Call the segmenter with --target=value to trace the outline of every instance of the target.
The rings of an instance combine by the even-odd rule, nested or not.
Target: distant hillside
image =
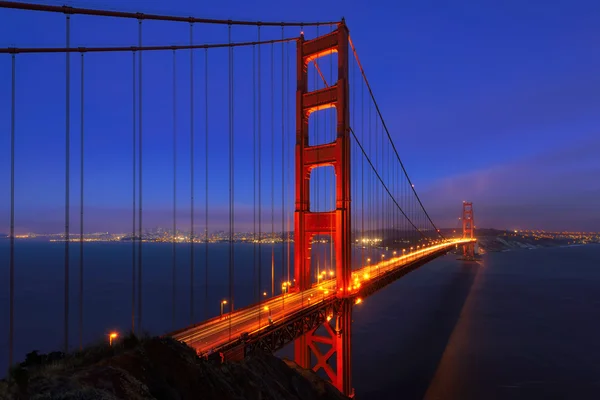
[[[82,352],[65,357],[62,353],[52,353],[48,355],[40,355],[35,352],[28,354],[26,361],[10,371],[11,382],[0,381],[0,399],[108,399],[124,399],[131,400],[144,399],[173,400],[177,399],[254,400],[304,399],[337,400],[346,399],[330,383],[323,380],[311,371],[301,369],[293,362],[281,359],[269,354],[257,354],[243,361],[218,364],[198,358],[194,350],[184,344],[169,338],[150,338],[139,341],[134,337],[129,337],[112,347],[105,344],[88,348]]]

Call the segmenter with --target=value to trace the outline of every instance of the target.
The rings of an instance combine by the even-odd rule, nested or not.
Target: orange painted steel
[[[474,223],[472,202],[467,202],[463,201],[462,223],[463,225],[463,239],[474,239],[474,231],[475,227]],[[463,245],[463,254],[464,258],[470,259],[474,259],[474,242],[470,242]]]
[[[311,288],[311,241],[315,235],[331,235],[335,245],[336,287],[337,298],[344,298],[350,295],[348,289],[351,283],[351,232],[349,96],[348,73],[348,30],[343,20],[334,32],[306,41],[302,35],[298,41],[297,55],[296,130],[296,151],[295,170],[296,178],[294,270],[297,290],[303,291]],[[327,320],[324,324],[330,334],[331,349],[324,355],[319,352],[316,343],[322,339],[310,332],[295,340],[295,360],[300,366],[316,370],[323,368],[336,387],[344,394],[350,396],[353,392],[351,384],[351,305],[346,305],[342,311],[331,317],[336,321],[336,331],[332,330]],[[310,202],[310,179],[312,170],[324,166],[334,166],[336,181],[336,210],[328,212],[312,212]],[[333,107],[337,110],[337,135],[333,143],[309,146],[309,116],[314,112]],[[338,53],[338,78],[336,83],[324,89],[308,92],[308,63],[331,53]],[[328,361],[336,356],[335,369]],[[312,364],[311,356],[316,357],[316,364]]]

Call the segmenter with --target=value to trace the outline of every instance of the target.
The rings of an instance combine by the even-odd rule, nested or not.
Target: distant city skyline
[[[598,48],[600,3],[592,0],[558,0],[544,5],[541,18],[539,4],[518,1],[449,7],[443,2],[409,4],[387,0],[372,8],[357,0],[324,3],[310,0],[301,8],[275,0],[261,0],[230,6],[222,2],[202,4],[184,0],[173,0],[168,4],[146,3],[125,4],[117,0],[108,0],[102,5],[110,9],[250,20],[338,20],[344,16],[391,135],[419,195],[437,226],[453,226],[463,200],[474,202],[476,225],[503,229],[600,230],[600,112],[600,52]],[[65,55],[16,55],[16,232],[57,232],[64,224]],[[86,55],[85,144],[86,148],[85,231],[127,231],[131,223],[131,181],[132,67],[130,54]],[[172,214],[172,53],[144,55],[144,226],[169,225]],[[236,131],[235,204],[236,224],[241,230],[252,224],[252,168],[247,168],[252,146],[252,81],[251,70],[252,50],[236,49],[235,127]],[[0,16],[0,46],[65,46],[64,16],[4,10]],[[189,51],[177,53],[177,89],[178,225],[189,224]],[[227,51],[211,53],[209,163],[227,165]],[[0,56],[0,119],[3,123],[0,145],[0,227],[1,233],[9,230],[11,70],[10,54]],[[101,28],[93,17],[72,16],[72,45],[131,45],[137,42],[137,21],[103,20]],[[202,229],[204,193],[204,53],[195,51],[196,163],[198,170],[195,192],[198,229]],[[78,229],[79,151],[79,53],[71,54],[71,230]],[[224,227],[228,224],[227,168],[216,168],[210,179],[210,219]],[[158,44],[189,43],[189,26],[147,21],[143,23],[144,43]],[[272,133],[269,77],[270,49],[263,49],[263,159],[272,154],[268,139]],[[196,26],[194,43],[227,41],[226,27]],[[257,39],[256,30],[232,27],[232,41]],[[292,106],[285,132],[289,144],[296,140]],[[274,131],[280,136],[282,106],[275,104]],[[262,29],[262,39],[281,38],[281,29]],[[286,104],[293,104],[295,77],[293,64]],[[272,178],[267,160],[263,170],[263,188],[269,186]],[[277,164],[274,172],[277,210],[281,177]],[[283,30],[286,38],[300,35],[299,26]],[[264,189],[263,208],[270,208],[270,192]],[[274,95],[279,99],[279,71],[277,63]],[[294,197],[289,189],[284,197],[291,211]],[[317,30],[305,26],[306,37],[316,37]],[[94,7],[93,1],[81,0],[76,5]],[[291,175],[285,179],[287,190],[294,186]],[[293,147],[288,145],[286,160],[293,156]],[[271,217],[265,212],[264,228]],[[321,27],[320,35],[330,28]],[[323,71],[329,77],[329,65]]]

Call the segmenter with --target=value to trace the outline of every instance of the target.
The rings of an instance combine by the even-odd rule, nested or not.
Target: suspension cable
[[[425,209],[417,193],[400,158],[397,150],[393,142],[390,134],[374,95],[363,68],[361,64],[356,50],[350,37],[348,37],[349,42],[358,65],[373,102],[377,112],[380,118],[390,143],[398,161],[399,162],[406,177],[408,181],[419,204],[423,210],[427,218],[434,228],[440,237],[445,238],[437,228],[431,219],[429,215]]]
[[[208,294],[209,274],[208,270],[209,256],[209,230],[208,232],[209,214],[209,165],[209,82],[208,78],[209,72],[208,49],[205,49],[205,127],[205,261],[205,288],[204,311],[204,320],[208,319]]]
[[[417,229],[422,236],[424,235],[404,212],[401,207],[397,202],[392,194],[377,171],[375,166],[372,163],[360,142],[358,138],[354,133],[351,127],[350,129],[357,143],[373,169],[384,188],[392,198],[392,199],[398,208],[407,219],[413,227]],[[375,119],[376,129],[375,133],[377,134],[377,119]],[[323,79],[324,83],[326,87],[329,87],[326,82],[324,78]],[[378,154],[377,145],[375,146],[376,150],[377,154]],[[376,199],[376,203],[378,203],[380,199]],[[375,107],[378,106],[374,103]],[[377,157],[375,158],[379,159],[378,155]],[[378,113],[380,111],[377,109]],[[382,138],[383,141],[383,135]]]
[[[284,55],[285,45],[282,41],[281,46],[281,244],[282,242],[281,251],[281,280],[282,282],[285,276],[285,245],[283,240],[285,233],[285,190],[284,165],[285,157],[284,156],[286,139],[285,132],[285,87],[284,72],[285,60]],[[281,37],[284,37],[284,28],[282,25],[281,30]],[[285,296],[282,290],[282,299],[285,300]],[[283,307],[286,305],[283,301]]]
[[[357,144],[360,148],[364,156],[371,167],[376,176],[381,183],[388,194],[396,206],[402,213],[411,225],[423,236],[425,236],[413,223],[402,209],[382,179],[380,175],[377,171],[375,167],[358,139],[352,128],[350,128],[350,132],[351,132]]]
[[[65,119],[66,123],[65,144],[65,223],[64,276],[64,352],[68,353],[69,343],[68,341],[69,337],[69,241],[70,243],[69,231],[70,187],[70,97],[70,53],[66,53],[66,114]],[[66,14],[66,40],[67,48],[70,48],[70,15]]]
[[[233,63],[233,49],[231,46],[229,49],[229,164],[229,184],[230,188],[229,203],[229,240],[230,244],[229,253],[229,287],[230,309],[231,314],[234,310],[234,266],[235,262],[234,257],[234,120],[234,81],[233,76],[234,72]],[[229,334],[230,340],[232,332],[231,318],[229,318]],[[229,27],[229,42],[231,42],[231,24]]]
[[[131,326],[131,332],[135,334],[135,297],[136,275],[135,269],[136,263],[136,181],[136,53],[134,50],[132,53],[132,200],[133,198],[132,205],[132,293]]]
[[[11,167],[10,178],[10,235],[9,288],[9,301],[10,305],[9,318],[9,344],[8,365],[13,366],[14,338],[14,271],[15,251],[14,247],[15,241],[14,227],[15,191],[15,125],[16,121],[15,116],[16,108],[15,103],[16,81],[16,56],[13,54],[11,58],[12,79],[11,90],[11,156],[10,163]]]
[[[190,325],[194,322],[194,248],[195,233],[194,226],[194,61],[194,50],[190,48]],[[190,45],[193,45],[193,30],[194,24],[190,22]]]
[[[139,155],[138,159],[139,163],[138,170],[139,175],[138,179],[139,198],[138,221],[138,303],[138,329],[141,334],[142,330],[142,270],[143,266],[142,257],[142,229],[143,225],[142,216],[142,171],[142,137],[142,82],[142,51],[139,51],[138,76],[138,92],[139,90],[138,99],[138,114],[139,138],[138,143],[139,149],[138,151]],[[138,35],[139,43],[139,47],[142,48],[142,20],[139,20]]]
[[[257,131],[256,124],[257,122],[256,109],[256,47],[254,44],[251,51],[253,56],[252,63],[253,107],[253,273],[252,286],[254,301],[257,302],[260,300],[256,297],[260,290],[256,288],[257,282],[257,247],[256,243],[257,239],[256,230],[257,197],[256,190],[256,185],[257,179],[256,175],[257,165],[256,167],[257,159],[256,155],[257,149]]]
[[[153,14],[148,14],[136,12],[126,12],[76,7],[66,6],[57,6],[9,1],[0,1],[0,8],[6,8],[35,11],[64,13],[68,13],[72,15],[80,14],[94,16],[99,16],[121,18],[128,18],[142,20],[151,20],[179,22],[230,25],[265,26],[307,26],[330,25],[336,25],[340,23],[339,21],[303,22],[270,22],[235,20],[212,19],[202,18]]]
[[[262,148],[262,136],[261,123],[262,119],[261,112],[262,107],[261,94],[261,66],[262,62],[261,55],[261,45],[258,45],[257,53],[258,55],[258,74],[257,78],[258,100],[258,122],[257,126],[258,130],[258,203],[258,224],[259,228],[258,243],[258,286],[259,302],[258,319],[260,328],[262,306],[261,308],[262,298],[261,294],[262,288],[262,181],[262,162],[261,158]],[[257,29],[258,41],[260,44],[261,30],[260,24]]]
[[[269,40],[261,42],[245,42],[210,44],[186,45],[172,45],[150,46],[142,46],[141,43],[137,46],[122,46],[100,47],[34,47],[25,47],[21,48],[17,47],[12,47],[0,48],[0,54],[15,54],[46,53],[59,53],[82,52],[117,52],[140,51],[166,51],[181,50],[200,49],[219,48],[246,47],[254,45],[296,41],[298,37],[292,37],[288,38]]]
[[[176,192],[177,187],[176,183],[177,175],[177,141],[176,108],[177,108],[176,101],[176,51],[173,49],[173,62],[172,66],[173,70],[172,83],[172,103],[173,107],[172,111],[173,147],[173,222],[172,245],[172,329],[175,330],[176,289],[176,241],[177,235],[176,212],[177,199]]]
[[[274,44],[271,44],[270,82],[271,116],[271,158],[271,212],[271,297],[274,297],[274,276],[275,270],[274,261],[274,226],[275,228],[274,220],[274,210],[275,188],[274,186],[275,182],[274,176],[275,172],[274,166],[275,152],[275,145],[274,147],[275,137],[274,112],[274,101],[275,103],[274,94]]]
[[[290,228],[290,211],[287,214],[287,237],[286,235],[287,243],[287,281],[290,282],[291,247]],[[287,64],[286,73],[288,92],[288,97],[291,92],[290,83],[290,46],[289,41],[286,45]],[[291,169],[291,162],[292,156],[287,157],[287,166],[286,170],[288,174],[288,180],[287,178],[289,192],[292,192],[291,185],[289,183],[291,180],[289,176]],[[286,122],[288,134],[291,132],[289,113],[291,100],[287,102],[288,108],[286,114]]]
[[[83,347],[83,284],[84,262],[83,245],[84,215],[84,53],[81,53],[81,73],[80,96],[80,237],[79,260],[80,267],[79,276],[79,347],[81,351]]]

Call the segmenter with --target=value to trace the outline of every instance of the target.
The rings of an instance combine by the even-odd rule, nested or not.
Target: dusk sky
[[[455,227],[463,200],[473,201],[477,227],[600,231],[600,2],[592,0],[506,1],[393,1],[293,2],[266,0],[248,2],[136,1],[76,1],[66,3],[75,6],[212,18],[275,21],[332,21],[344,17],[396,146],[424,204],[439,227]],[[17,232],[60,232],[64,226],[65,55],[17,55],[17,103],[16,220]],[[132,72],[131,54],[86,56],[86,231],[130,229],[131,223],[131,124]],[[144,152],[144,196],[149,196],[145,211],[150,225],[170,226],[171,206],[172,54],[144,56],[144,133],[148,139]],[[0,9],[0,47],[27,47],[64,46],[64,15]],[[0,232],[8,232],[9,209],[11,57],[0,53]],[[137,45],[137,21],[73,16],[71,45]],[[178,53],[178,129],[182,133],[178,149],[182,155],[178,181],[182,218],[189,206],[189,102],[189,51]],[[210,160],[217,162],[226,150],[227,120],[227,53],[224,49],[211,60],[211,115],[214,133]],[[246,59],[251,64],[251,49],[236,50],[236,131],[242,168],[245,151],[251,144],[252,129],[244,131],[245,122],[251,121],[252,104],[244,100],[252,85],[240,72]],[[72,188],[73,223],[77,223],[79,187],[79,53],[72,56]],[[144,45],[189,43],[189,25],[153,22],[144,25]],[[204,110],[203,51],[197,51],[195,83],[198,113],[195,117],[198,144],[203,142]],[[227,42],[227,27],[207,28],[196,27],[195,44]],[[250,41],[256,39],[256,28],[233,28],[233,41]],[[238,175],[240,194],[235,207],[243,214],[249,203],[243,197],[247,177]],[[226,218],[227,196],[214,198],[212,213]],[[281,28],[264,32],[263,39],[281,38]],[[198,209],[202,209],[203,180],[197,182]],[[300,28],[286,28],[285,37],[297,37]],[[225,172],[214,177],[215,186],[228,178]],[[196,164],[203,165],[202,150],[198,149]],[[264,129],[270,132],[270,120],[264,120]],[[63,5],[58,1],[39,1],[45,4]],[[314,30],[305,29],[307,36],[314,36]]]

